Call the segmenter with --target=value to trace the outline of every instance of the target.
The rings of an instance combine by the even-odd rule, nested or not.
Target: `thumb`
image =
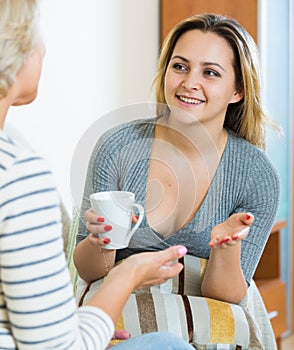
[[[254,215],[252,213],[248,212],[247,213],[243,213],[242,217],[240,219],[241,223],[245,224],[246,225],[251,225],[253,223],[254,219]]]
[[[160,252],[161,256],[162,263],[165,264],[173,260],[183,257],[187,252],[188,251],[186,247],[182,245],[178,245],[166,249]]]

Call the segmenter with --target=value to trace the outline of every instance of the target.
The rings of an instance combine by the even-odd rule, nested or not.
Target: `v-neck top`
[[[159,250],[178,244],[186,245],[189,254],[202,258],[209,258],[210,252],[209,243],[211,229],[216,225],[223,222],[234,213],[241,212],[251,212],[255,218],[247,238],[242,242],[241,257],[241,265],[246,281],[250,283],[272,227],[278,209],[280,189],[279,175],[263,151],[228,130],[228,140],[214,177],[204,198],[201,205],[190,222],[169,237],[164,237],[152,230],[145,215],[141,224],[131,239],[128,247],[117,251],[116,256],[117,261],[140,251]],[[137,120],[120,125],[106,132],[100,137],[93,150],[89,163],[81,211],[82,215],[90,207],[89,196],[93,192],[116,190],[130,191],[135,193],[136,201],[145,207],[150,158],[157,117]],[[77,238],[78,243],[88,235],[85,227],[85,223],[81,221]]]

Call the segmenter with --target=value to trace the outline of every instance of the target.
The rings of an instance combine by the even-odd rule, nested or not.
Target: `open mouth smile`
[[[177,98],[181,101],[187,104],[196,105],[203,103],[205,101],[198,99],[189,97],[181,96],[177,95]]]

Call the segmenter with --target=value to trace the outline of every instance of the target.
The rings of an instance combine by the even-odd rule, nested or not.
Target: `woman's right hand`
[[[99,234],[101,234],[111,230],[112,226],[106,223],[104,218],[95,214],[91,207],[84,213],[84,217],[86,222],[86,228],[89,233],[88,238],[91,244],[97,246],[103,247],[105,245],[110,243],[111,239],[107,237],[99,237]],[[138,218],[137,216],[133,215],[132,220],[134,224],[137,222]]]
[[[84,216],[86,223],[86,228],[89,233],[88,238],[91,244],[97,246],[103,247],[105,245],[110,243],[111,242],[110,238],[101,237],[100,239],[99,234],[101,234],[111,230],[112,226],[106,223],[105,224],[105,219],[103,217],[97,216],[91,208],[85,212]]]
[[[96,215],[92,209],[89,209],[83,214],[86,221],[86,228],[89,233],[86,239],[84,239],[75,246],[73,257],[74,263],[80,277],[86,282],[90,283],[104,276],[113,267],[115,263],[116,251],[111,249],[100,249],[112,241],[107,237],[99,237],[99,235],[108,231],[113,228],[110,225],[104,222],[104,218]]]

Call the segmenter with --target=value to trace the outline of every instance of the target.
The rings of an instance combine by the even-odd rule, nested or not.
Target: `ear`
[[[242,90],[240,91],[235,91],[230,101],[230,103],[236,103],[240,101],[244,96],[244,94]]]

